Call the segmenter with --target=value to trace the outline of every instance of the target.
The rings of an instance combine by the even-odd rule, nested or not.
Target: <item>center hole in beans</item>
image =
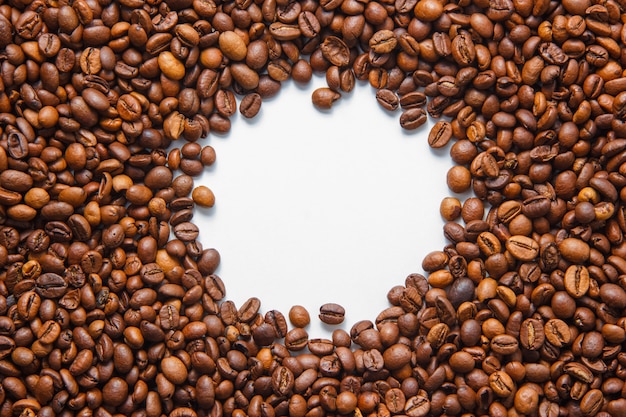
[[[262,299],[265,307],[287,311],[296,301],[314,312],[325,302],[336,302],[346,306],[346,326],[358,318],[368,318],[388,305],[385,295],[392,284],[403,284],[407,274],[421,271],[421,259],[434,247],[444,245],[439,205],[446,193],[445,174],[449,168],[448,150],[431,150],[427,144],[428,126],[408,133],[399,126],[396,113],[389,113],[376,102],[374,90],[365,85],[342,97],[330,113],[313,110],[310,93],[324,80],[314,79],[311,86],[303,87],[295,83],[286,83],[276,100],[264,101],[261,114],[251,121],[239,116],[227,137],[211,135],[208,141],[218,154],[217,163],[196,182],[212,189],[216,197],[216,207],[198,213],[194,218],[200,226],[200,238],[204,245],[218,248],[222,258],[218,274],[229,282],[229,296],[239,305],[252,295]]]

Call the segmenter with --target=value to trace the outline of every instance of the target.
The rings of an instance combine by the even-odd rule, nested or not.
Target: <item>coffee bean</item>
[[[194,202],[199,205],[203,207],[212,207],[215,203],[215,197],[212,191],[208,187],[204,186],[197,186],[192,192],[192,197]]]
[[[128,384],[123,379],[118,377],[114,377],[105,384],[102,390],[103,401],[113,406],[119,406],[125,401],[128,394]]]
[[[179,224],[174,227],[174,233],[176,237],[185,242],[189,242],[195,240],[199,236],[199,231],[197,226],[189,222],[184,222]]]
[[[430,411],[430,407],[431,407],[429,399],[424,395],[416,395],[407,399],[406,404],[404,410],[407,416],[412,417],[423,417],[427,415]]]
[[[378,102],[384,109],[389,111],[393,111],[397,109],[399,105],[399,101],[398,97],[392,90],[386,89],[379,89],[376,94],[376,98]]]
[[[312,99],[313,105],[321,109],[330,109],[335,101],[337,101],[341,96],[340,94],[334,91],[329,88],[322,87],[315,90],[312,95]]]
[[[252,118],[256,116],[260,110],[261,106],[261,96],[257,93],[252,93],[245,96],[242,100],[239,108],[240,112],[244,117],[248,118]]]
[[[518,342],[516,338],[512,336],[503,334],[504,335],[498,335],[492,338],[490,346],[492,351],[499,354],[508,355],[513,353],[517,351],[519,347]]]
[[[275,39],[281,41],[288,41],[296,39],[301,35],[300,27],[297,25],[292,25],[280,22],[275,22],[269,26],[270,32]]]
[[[411,359],[411,352],[409,348],[405,345],[396,343],[392,345],[383,352],[383,356],[384,362],[386,368],[391,370],[400,369],[409,363]]]
[[[601,390],[597,389],[592,389],[587,392],[581,400],[580,405],[580,410],[584,416],[589,416],[596,415],[601,408],[604,400],[604,396]]]
[[[422,0],[417,2],[415,6],[414,10],[416,17],[422,21],[430,22],[435,20],[439,18],[443,12],[442,6],[435,1],[427,0]]]
[[[544,326],[544,331],[546,339],[555,346],[559,347],[564,345],[570,343],[571,339],[571,333],[566,323],[559,319],[552,319],[548,320]]]
[[[450,140],[452,136],[452,131],[450,123],[443,121],[438,121],[433,127],[430,132],[428,137],[428,141],[429,145],[433,148],[438,148],[445,147]]]
[[[320,49],[323,55],[330,63],[339,67],[345,67],[349,62],[349,49],[345,42],[339,38],[334,36],[328,36],[321,45]]]
[[[289,319],[292,324],[296,327],[302,328],[307,326],[310,322],[310,317],[308,311],[304,307],[299,305],[295,305],[290,308],[289,313]]]
[[[172,356],[165,358],[161,361],[161,368],[164,375],[168,380],[175,384],[180,384],[184,382],[187,378],[188,373],[186,368],[184,364],[179,358]]]
[[[334,345],[333,345],[331,340],[321,338],[309,339],[307,346],[310,351],[314,354],[321,357],[328,355],[332,353],[334,349]]]
[[[426,112],[421,108],[410,108],[403,111],[400,117],[400,123],[401,127],[405,129],[410,130],[416,129],[421,126],[425,123],[427,119]]]
[[[276,394],[281,395],[285,395],[291,392],[293,388],[294,384],[294,376],[292,372],[287,368],[283,366],[278,366],[272,374],[272,388]]]
[[[599,294],[602,301],[615,308],[620,309],[626,308],[626,304],[621,297],[624,293],[624,290],[618,285],[611,283],[601,284]]]
[[[285,337],[285,346],[290,350],[296,351],[304,349],[307,345],[308,341],[308,334],[303,328],[297,327],[288,332]]]
[[[336,325],[342,323],[344,320],[345,313],[345,309],[341,306],[337,304],[333,303],[328,303],[321,306],[320,309],[319,317],[321,321],[327,324]]]
[[[543,344],[545,335],[543,326],[539,320],[535,319],[526,319],[521,323],[520,332],[520,343],[525,349],[532,350],[538,350]]]
[[[590,281],[589,274],[587,268],[583,266],[571,266],[565,271],[564,281],[565,289],[572,297],[579,298],[585,295],[589,289]]]
[[[383,54],[392,52],[396,47],[398,43],[395,34],[390,30],[380,30],[373,34],[369,41],[369,45],[372,51],[376,53]]]
[[[515,389],[515,384],[511,378],[506,372],[500,371],[496,371],[489,376],[489,385],[495,394],[500,397],[507,397],[512,394]]]
[[[534,259],[538,256],[539,250],[539,246],[535,240],[524,236],[513,236],[508,239],[507,238],[506,247],[513,257],[517,259],[526,261],[530,261]]]

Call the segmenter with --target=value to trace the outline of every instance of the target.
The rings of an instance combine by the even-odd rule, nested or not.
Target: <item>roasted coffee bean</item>
[[[526,319],[521,323],[520,332],[519,339],[520,337],[520,343],[525,349],[532,350],[536,350],[540,349],[543,344],[544,340],[544,328],[542,324],[539,320],[535,319]]]
[[[566,344],[569,344],[571,340],[571,333],[569,328],[565,322],[559,319],[549,319],[544,326],[545,337],[553,346],[560,347]]]
[[[399,106],[399,99],[397,95],[392,90],[386,89],[379,89],[376,94],[376,98],[378,102],[385,110],[392,111],[396,110]]]
[[[429,145],[433,148],[438,148],[445,147],[448,143],[452,137],[452,129],[450,123],[445,121],[438,121],[433,127],[430,132],[428,137],[428,141]]]
[[[406,402],[404,410],[405,414],[410,417],[423,417],[428,415],[430,411],[431,404],[427,396],[422,394],[421,395],[417,395],[409,398]]]
[[[534,259],[538,256],[539,252],[539,245],[534,239],[523,236],[513,236],[507,239],[506,246],[507,249],[511,254],[514,258],[524,261],[530,261]]]
[[[290,350],[296,351],[304,349],[308,343],[308,334],[303,328],[297,327],[288,332],[285,336],[285,346]]]
[[[207,187],[202,185],[195,188],[192,192],[192,198],[194,202],[200,206],[205,207],[213,207],[215,203],[215,198],[214,193]]]
[[[269,324],[273,329],[275,334],[280,338],[285,337],[288,330],[287,323],[283,314],[275,310],[270,310],[265,315],[265,322]]]
[[[601,390],[597,389],[592,389],[585,394],[581,400],[580,405],[580,410],[584,416],[589,416],[596,415],[601,408],[604,400],[604,396]]]
[[[586,294],[590,285],[590,280],[589,273],[586,267],[582,266],[571,266],[565,271],[564,281],[565,289],[572,297],[579,298]]]
[[[489,385],[495,394],[500,397],[507,397],[512,394],[515,389],[515,384],[511,377],[507,373],[503,371],[494,371],[489,377]]]
[[[308,312],[304,307],[299,305],[295,305],[290,308],[288,316],[291,323],[296,327],[305,328],[310,322],[310,316]]]
[[[188,242],[193,241],[199,236],[199,231],[197,226],[189,222],[184,222],[179,224],[174,227],[174,232],[175,236],[184,242]]]
[[[285,395],[291,392],[294,386],[294,376],[292,372],[287,368],[283,366],[277,367],[272,374],[272,387],[275,393],[279,395]]]
[[[319,316],[320,320],[324,323],[334,325],[342,323],[344,320],[345,313],[345,309],[341,306],[337,304],[333,303],[328,303],[321,306]]]
[[[320,49],[323,55],[330,63],[339,67],[343,67],[348,65],[350,57],[349,56],[349,49],[345,42],[339,38],[334,36],[328,36],[320,46]]]
[[[329,88],[322,87],[315,90],[312,95],[312,99],[313,105],[320,109],[330,109],[335,101],[337,101],[341,96],[340,94],[334,91]]]
[[[425,123],[427,119],[426,112],[421,108],[410,108],[403,111],[400,117],[400,124],[402,128],[409,130],[417,129]]]
[[[244,117],[248,118],[252,118],[256,116],[259,112],[261,107],[261,103],[262,97],[257,93],[252,93],[245,96],[242,100],[239,107],[240,112]]]
[[[517,339],[511,335],[498,335],[492,338],[490,346],[492,351],[499,354],[508,355],[518,351],[519,348]]]
[[[42,296],[49,298],[58,298],[65,294],[68,285],[66,281],[59,275],[55,273],[45,273],[36,278],[36,291]]]

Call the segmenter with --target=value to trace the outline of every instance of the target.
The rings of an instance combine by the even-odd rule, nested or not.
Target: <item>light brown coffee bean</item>
[[[515,390],[515,384],[511,377],[507,373],[503,371],[494,371],[489,377],[489,385],[495,394],[500,397],[507,397],[511,395]]]
[[[336,100],[337,101],[341,96],[339,93],[334,91],[329,88],[322,87],[315,90],[312,94],[312,101],[314,106],[320,109],[325,110],[330,109]]]
[[[537,257],[539,253],[539,246],[537,242],[533,239],[526,236],[520,235],[516,235],[518,236],[513,236],[508,239],[505,244],[506,248],[513,257],[520,260],[525,261],[531,261]]]
[[[192,192],[192,198],[195,203],[203,207],[213,207],[215,203],[215,197],[212,191],[207,187],[202,185],[195,188]]]
[[[565,289],[573,298],[579,298],[585,295],[589,289],[590,285],[590,279],[588,270],[585,266],[577,265],[572,265],[565,271],[564,282]]]
[[[299,305],[295,305],[290,308],[289,313],[289,319],[292,324],[296,327],[304,328],[309,325],[310,321],[310,316],[308,312],[305,307]]]
[[[565,322],[559,319],[550,319],[545,323],[544,328],[545,338],[552,344],[557,347],[561,347],[570,343],[571,339],[571,333],[569,328]]]

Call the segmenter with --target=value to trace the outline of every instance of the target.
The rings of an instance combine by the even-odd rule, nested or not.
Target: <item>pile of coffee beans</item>
[[[625,0],[6,0],[0,6],[0,416],[170,417],[480,416],[626,416],[626,103],[626,4]],[[448,245],[425,256],[422,269],[388,291],[389,306],[374,319],[355,322],[349,332],[339,328],[326,338],[308,338],[309,312],[297,305],[285,316],[274,309],[261,314],[260,300],[253,297],[240,306],[225,298],[225,284],[215,272],[221,258],[215,249],[202,247],[193,217],[195,206],[212,207],[216,198],[207,186],[194,186],[194,178],[215,161],[215,149],[198,141],[213,133],[227,133],[235,112],[254,118],[264,99],[277,95],[283,82],[307,83],[314,74],[325,74],[328,86],[312,92],[313,105],[324,110],[357,86],[369,83],[384,111],[397,112],[402,129],[417,129],[430,117],[438,119],[427,139],[432,148],[448,147],[453,164],[446,179],[452,193],[475,193],[463,202],[453,195],[440,203]],[[318,318],[331,325],[344,321],[344,307],[327,303]]]

